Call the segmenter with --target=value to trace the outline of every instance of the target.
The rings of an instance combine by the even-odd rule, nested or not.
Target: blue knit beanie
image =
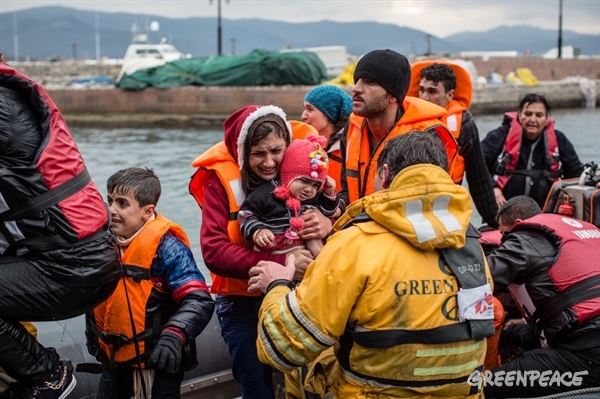
[[[323,86],[318,86],[309,91],[304,98],[305,101],[311,104],[319,110],[334,124],[338,123],[340,119],[350,114],[353,110],[352,97],[337,86],[329,85],[325,85]]]

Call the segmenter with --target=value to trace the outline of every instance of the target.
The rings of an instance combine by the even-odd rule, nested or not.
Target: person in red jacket
[[[272,381],[272,368],[259,361],[256,348],[258,313],[263,297],[259,293],[249,294],[246,289],[250,269],[262,260],[270,260],[282,263],[294,253],[299,272],[295,278],[300,281],[311,259],[309,250],[298,249],[283,255],[276,255],[252,250],[253,242],[246,241],[240,230],[237,214],[245,198],[262,184],[278,177],[281,163],[285,152],[292,139],[292,129],[282,109],[273,105],[263,106],[250,105],[235,112],[224,121],[224,141],[218,143],[194,160],[192,165],[198,169],[191,179],[189,190],[202,209],[201,246],[204,262],[211,273],[212,281],[211,292],[217,295],[217,313],[221,327],[221,332],[232,357],[232,369],[234,377],[241,385],[244,399],[274,399],[274,389]],[[304,240],[324,238],[331,230],[331,221],[316,210],[302,216],[305,223],[298,236]]]
[[[76,384],[70,360],[61,360],[55,349],[43,347],[18,321],[47,321],[71,318],[89,311],[106,299],[116,287],[120,271],[120,259],[114,234],[109,230],[107,209],[97,188],[94,184],[61,114],[46,92],[36,82],[0,61],[0,365],[9,376],[17,380],[3,395],[9,398],[65,398]]]

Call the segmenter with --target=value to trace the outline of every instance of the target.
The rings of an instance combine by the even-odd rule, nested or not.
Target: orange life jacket
[[[241,232],[237,217],[238,212],[245,198],[241,183],[241,175],[239,167],[223,141],[216,144],[193,161],[192,166],[199,168],[192,177],[189,187],[189,191],[196,200],[201,208],[204,206],[204,192],[206,180],[212,171],[216,173],[227,194],[229,209],[229,219],[227,230],[231,242],[246,248],[252,248],[254,243],[246,241]],[[260,292],[251,294],[247,293],[248,285],[247,280],[224,277],[211,273],[212,284],[210,292],[220,295],[232,295],[259,296]]]
[[[125,278],[120,280],[113,294],[104,302],[94,309],[95,324],[99,331],[109,336],[99,336],[99,345],[109,358],[118,363],[135,361],[136,353],[133,341],[133,329],[131,323],[129,305],[135,326],[135,332],[139,340],[139,347],[141,355],[152,350],[169,318],[175,313],[177,305],[172,298],[159,291],[150,280],[150,269],[162,237],[169,231],[190,248],[190,243],[184,231],[180,226],[156,213],[156,218],[146,224],[127,248],[122,257],[125,273]],[[116,339],[120,335],[128,338],[128,342],[122,346],[114,345],[110,336]],[[151,296],[153,305],[150,313],[148,305]],[[156,326],[161,326],[157,331]]]
[[[469,110],[472,99],[472,82],[469,72],[459,65],[449,61],[437,60],[423,60],[415,63],[411,65],[411,82],[407,96],[419,97],[419,86],[421,79],[421,70],[435,63],[446,65],[452,69],[456,78],[456,86],[453,99],[446,105],[447,115],[440,119],[448,128],[458,141],[462,125],[462,111]],[[453,173],[450,174],[454,182],[458,184],[462,182],[465,169],[464,158],[458,153],[455,160]]]
[[[336,183],[336,191],[340,192],[341,188],[341,179],[342,159],[340,147],[340,140],[336,143],[327,151],[329,160],[328,169],[328,176],[334,179]]]
[[[429,102],[413,97],[406,97],[403,102],[404,114],[390,132],[385,136],[372,154],[369,143],[369,133],[367,129],[366,118],[351,114],[347,135],[345,164],[346,172],[346,179],[349,197],[351,202],[370,194],[374,192],[373,185],[377,169],[377,161],[385,143],[392,138],[406,133],[412,130],[425,130],[432,127],[436,130],[445,146],[448,156],[450,174],[453,170],[454,160],[457,153],[457,144],[455,139],[439,118],[445,115],[446,111],[442,108]]]

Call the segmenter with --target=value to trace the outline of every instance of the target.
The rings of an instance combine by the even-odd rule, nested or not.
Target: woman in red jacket
[[[241,385],[244,399],[273,399],[272,368],[258,361],[256,349],[258,311],[262,302],[262,295],[247,293],[248,270],[262,260],[284,262],[290,254],[295,254],[299,281],[311,260],[309,250],[295,250],[286,255],[271,255],[266,252],[253,251],[253,242],[246,242],[239,228],[237,213],[246,196],[263,183],[277,178],[284,153],[292,138],[292,130],[282,109],[275,106],[261,106],[251,105],[236,111],[224,123],[224,141],[218,143],[197,158],[192,165],[198,168],[190,183],[190,191],[202,209],[201,246],[204,262],[211,273],[212,281],[211,292],[217,295],[217,312],[222,330],[222,335],[229,348],[233,362],[232,369],[234,377]],[[331,228],[329,220],[316,211],[303,216],[306,227],[299,233],[302,239],[324,238]]]

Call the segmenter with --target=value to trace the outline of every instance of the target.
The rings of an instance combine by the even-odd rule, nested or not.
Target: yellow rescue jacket
[[[169,231],[187,246],[191,247],[186,234],[180,226],[156,213],[155,219],[148,222],[142,229],[127,248],[121,259],[125,270],[125,278],[120,280],[113,294],[104,302],[94,309],[95,324],[100,333],[98,344],[108,358],[118,363],[135,362],[136,353],[133,341],[134,332],[131,323],[129,307],[131,307],[131,316],[135,325],[135,332],[139,340],[140,355],[150,353],[161,334],[163,327],[176,310],[177,306],[171,295],[160,291],[154,286],[150,279],[150,269],[162,237]],[[127,343],[120,340],[119,335],[127,339]],[[114,344],[119,341],[125,345]]]
[[[445,126],[439,119],[447,113],[444,109],[432,103],[413,97],[406,97],[402,104],[404,113],[397,123],[382,141],[378,145],[376,149],[371,154],[369,142],[369,135],[366,124],[366,118],[351,114],[347,133],[345,166],[346,172],[346,181],[350,203],[374,192],[373,185],[377,169],[377,160],[386,143],[392,138],[406,133],[412,130],[425,130],[433,127],[438,133],[448,153],[449,167],[450,174],[453,170],[454,160],[457,153],[457,144],[455,139]]]
[[[452,69],[456,78],[456,86],[453,99],[446,105],[447,115],[440,119],[445,124],[456,139],[457,141],[461,131],[463,111],[469,110],[472,99],[472,82],[469,72],[457,64],[450,61],[440,60],[426,60],[419,61],[411,65],[411,82],[407,96],[419,97],[419,86],[421,79],[421,70],[435,63],[446,65]],[[465,168],[464,163],[464,158],[458,153],[455,162],[454,169],[451,176],[455,183],[462,183]]]
[[[410,397],[424,395],[460,398],[479,396],[478,387],[472,388],[467,381],[470,374],[483,368],[486,346],[486,339],[465,337],[454,340],[452,334],[430,334],[438,328],[444,330],[465,325],[459,322],[457,300],[459,280],[446,263],[447,252],[454,252],[460,256],[473,241],[467,234],[472,207],[468,190],[454,183],[443,169],[430,165],[415,165],[400,172],[391,183],[390,189],[378,192],[351,204],[335,226],[335,232],[316,259],[308,268],[304,279],[295,291],[283,286],[272,289],[266,296],[260,310],[259,338],[257,344],[259,359],[284,371],[312,361],[327,347],[335,345],[337,363],[333,371],[335,398],[377,398]],[[399,344],[382,338],[380,347],[362,346],[357,339],[351,346],[346,341],[349,329],[354,333],[376,333],[405,332],[409,339]],[[471,266],[482,282],[492,283],[483,253],[475,238],[475,254],[480,260],[472,263],[467,255],[464,259],[465,267]],[[493,324],[491,320],[481,321],[486,325],[482,336],[493,335]],[[369,221],[356,222],[360,215],[368,215]],[[424,343],[432,337],[434,342]]]
[[[189,187],[189,191],[194,197],[202,209],[204,205],[204,192],[206,180],[211,172],[215,172],[227,193],[229,208],[229,219],[227,230],[231,242],[246,248],[252,248],[253,243],[246,241],[241,232],[238,221],[237,214],[245,198],[241,183],[241,175],[239,167],[223,141],[216,144],[193,161],[192,166],[199,168],[192,177]],[[220,295],[234,295],[257,296],[261,293],[250,294],[247,292],[248,286],[248,280],[223,277],[211,272],[212,285],[211,292]]]

